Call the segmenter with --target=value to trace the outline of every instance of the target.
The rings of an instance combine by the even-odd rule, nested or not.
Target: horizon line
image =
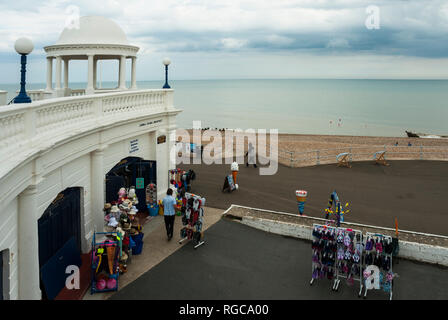
[[[387,81],[448,81],[448,78],[353,78],[347,77],[349,78],[214,78],[192,79],[171,79],[170,81],[219,81],[242,80],[280,80],[364,80]],[[137,80],[137,82],[163,82],[166,80],[160,79],[153,80]],[[27,84],[43,84],[47,85],[45,81],[41,82],[27,82]],[[12,83],[0,82],[0,85],[14,85],[18,83]],[[73,81],[69,83],[75,84],[80,83],[87,83],[87,81]],[[118,82],[115,80],[106,80],[101,83]],[[131,82],[127,80],[126,82]]]

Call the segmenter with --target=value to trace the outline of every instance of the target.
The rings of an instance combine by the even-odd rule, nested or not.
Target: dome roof
[[[125,45],[129,45],[127,38],[123,30],[113,21],[107,18],[99,16],[84,16],[79,19],[79,28],[64,28],[64,29],[55,45],[88,44],[106,44]]]

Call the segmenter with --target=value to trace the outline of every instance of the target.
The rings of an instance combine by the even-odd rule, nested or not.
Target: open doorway
[[[141,212],[147,212],[146,199],[146,193],[145,195],[146,186],[151,183],[157,184],[157,175],[156,161],[150,160],[144,160],[138,157],[127,157],[122,160],[109,171],[106,175],[106,202],[111,203],[118,200],[118,192],[121,187],[128,188],[134,185],[138,200],[137,209]]]

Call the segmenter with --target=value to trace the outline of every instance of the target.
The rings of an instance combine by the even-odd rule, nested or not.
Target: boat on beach
[[[406,133],[408,137],[425,138],[436,138],[434,139],[441,138],[448,138],[448,136],[446,135],[435,135],[420,133],[415,133],[405,130]]]

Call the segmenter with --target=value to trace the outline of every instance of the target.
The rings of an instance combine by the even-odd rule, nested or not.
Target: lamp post
[[[13,103],[31,103],[31,98],[27,95],[25,87],[26,82],[25,79],[26,69],[27,55],[33,51],[34,46],[31,40],[27,38],[20,38],[16,40],[14,47],[17,53],[21,54],[21,74],[20,91],[18,95],[14,98]]]
[[[168,66],[171,62],[169,58],[165,58],[163,59],[163,63],[165,66],[165,83],[163,87],[163,89],[170,89],[170,87],[168,83]]]

